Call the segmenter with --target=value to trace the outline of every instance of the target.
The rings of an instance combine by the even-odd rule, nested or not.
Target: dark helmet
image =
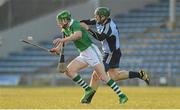
[[[108,17],[110,16],[110,9],[106,7],[99,7],[95,10],[94,14],[96,15]]]

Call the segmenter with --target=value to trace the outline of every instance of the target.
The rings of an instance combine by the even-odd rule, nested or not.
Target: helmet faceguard
[[[61,21],[64,20],[70,20],[71,18],[71,13],[67,10],[65,10],[61,12],[57,15],[57,20]]]
[[[110,9],[106,7],[99,7],[95,10],[94,14],[97,18],[98,15],[99,19],[99,20],[96,19],[97,22],[101,24],[103,24],[106,19],[109,18],[110,14]]]
[[[65,28],[63,27],[67,27],[68,23],[68,22],[66,21],[71,20],[71,13],[67,10],[63,10],[65,11],[60,12],[57,16],[56,18],[59,26],[60,23],[60,27]]]

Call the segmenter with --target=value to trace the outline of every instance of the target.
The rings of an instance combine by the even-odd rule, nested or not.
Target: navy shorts
[[[119,68],[119,65],[121,56],[121,52],[120,48],[114,51],[113,52],[112,54],[106,53],[104,53],[103,60],[104,65],[106,72],[111,68]]]

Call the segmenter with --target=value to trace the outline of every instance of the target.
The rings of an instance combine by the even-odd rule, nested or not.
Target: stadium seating
[[[132,70],[137,70],[144,69],[148,71],[152,74],[158,74],[156,73],[166,74],[169,72],[176,74],[180,73],[180,67],[179,69],[180,61],[180,33],[178,33],[179,29],[178,28],[175,30],[161,29],[160,32],[144,32],[150,29],[156,28],[160,28],[161,24],[165,23],[166,19],[168,15],[168,0],[160,0],[160,4],[155,4],[147,5],[144,9],[131,11],[125,15],[118,15],[114,17],[115,22],[117,23],[121,33],[121,42],[122,56],[120,66],[121,69]],[[12,53],[5,59],[0,59],[0,74],[9,73],[17,73],[22,74],[27,73],[31,73],[35,72],[41,68],[51,68],[56,66],[58,60],[58,56],[53,56],[48,53],[43,51],[39,51],[39,49],[32,47],[25,47],[23,52],[17,53]],[[71,59],[78,55],[78,53],[75,49],[72,42],[65,47],[65,52],[66,60]],[[46,47],[51,48],[51,41],[44,41],[39,44]],[[81,73],[86,73],[85,76],[90,76],[92,69],[90,68],[85,70],[81,71]],[[180,0],[177,3],[177,15],[180,15]],[[138,36],[139,32],[142,35]],[[136,33],[138,35],[132,35]]]
[[[121,34],[121,44],[123,55],[120,66],[121,68],[129,70],[138,70],[142,68],[152,73],[153,74],[159,73],[166,74],[170,72],[174,74],[178,74],[179,73],[180,57],[179,59],[180,51],[180,39],[179,28],[176,29],[172,31],[173,30],[165,29],[160,29],[160,32],[149,32],[143,33],[145,29],[146,30],[156,27],[154,28],[160,28],[161,24],[165,23],[166,19],[169,10],[168,5],[169,1],[163,0],[161,0],[159,4],[152,5],[148,5],[142,10],[135,10],[130,12],[126,15],[117,15],[115,18],[117,23],[119,23],[119,26]],[[178,0],[177,3],[177,14],[178,16],[180,11],[179,9],[180,3]],[[137,36],[128,36],[132,33],[135,34],[139,33],[139,32],[144,34],[140,36],[136,35]],[[170,69],[171,71],[167,70]]]

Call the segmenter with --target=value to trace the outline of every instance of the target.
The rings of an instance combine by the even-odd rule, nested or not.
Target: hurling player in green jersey
[[[82,27],[80,26],[80,22],[76,20],[71,18],[71,15],[69,11],[68,10],[64,10],[57,15],[57,22],[62,31],[64,35],[64,38],[58,38],[53,41],[53,43],[56,47],[52,50],[58,50],[62,45],[64,43],[71,41],[74,43],[77,49],[80,53],[78,57],[71,61],[67,67],[65,74],[77,84],[81,86],[85,91],[84,97],[81,99],[81,103],[83,103],[90,102],[85,99],[92,99],[88,97],[93,97],[95,90],[88,85],[81,77],[78,73],[80,70],[89,66],[93,67],[100,79],[110,87],[111,87],[118,96],[119,98],[119,103],[123,103],[127,102],[128,98],[127,97],[120,89],[114,80],[107,76],[102,60],[101,53],[97,46],[93,44],[89,37],[89,35],[87,31]]]

